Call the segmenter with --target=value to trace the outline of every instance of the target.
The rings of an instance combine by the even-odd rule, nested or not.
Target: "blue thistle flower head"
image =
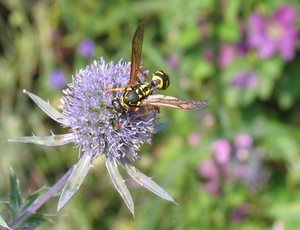
[[[93,40],[91,39],[86,39],[84,40],[78,45],[77,50],[80,55],[85,58],[88,59],[92,57],[94,53],[95,48],[95,44]]]
[[[48,85],[53,88],[61,88],[66,86],[66,78],[64,74],[61,70],[57,69],[53,69],[55,70],[52,70],[49,76],[48,81]]]
[[[129,80],[130,64],[119,61],[116,65],[112,62],[106,64],[102,57],[98,62],[79,71],[73,77],[73,82],[67,86],[69,88],[63,91],[65,95],[62,99],[62,104],[60,107],[68,122],[74,137],[74,142],[81,150],[81,151],[94,157],[104,154],[110,161],[114,161],[116,158],[123,157],[133,160],[138,159],[136,152],[142,143],[151,143],[151,137],[154,130],[155,120],[155,112],[151,111],[146,115],[133,122],[131,118],[134,116],[134,112],[117,116],[111,105],[111,101],[115,96],[119,97],[123,92],[121,91],[116,93],[104,91],[108,89],[124,87]]]
[[[99,61],[94,61],[93,65],[88,66],[84,69],[77,71],[67,89],[63,90],[64,95],[61,99],[61,104],[59,107],[62,111],[61,113],[52,107],[51,105],[32,93],[25,91],[38,106],[53,119],[58,122],[64,127],[70,129],[70,133],[60,135],[52,134],[51,136],[43,137],[34,136],[28,137],[18,137],[10,139],[11,142],[21,142],[52,146],[58,146],[73,142],[80,150],[82,154],[78,162],[74,165],[73,170],[66,183],[62,192],[58,205],[58,210],[62,208],[70,199],[79,188],[92,165],[93,160],[101,155],[105,155],[106,159],[106,167],[113,184],[125,202],[130,211],[134,214],[134,205],[132,198],[126,185],[118,170],[118,165],[121,165],[131,177],[143,186],[162,198],[175,203],[172,197],[151,179],[138,170],[132,163],[139,158],[137,152],[140,148],[141,144],[147,143],[151,143],[153,133],[164,127],[164,125],[156,126],[156,110],[151,110],[146,114],[138,117],[134,119],[138,113],[144,114],[145,108],[141,107],[136,111],[129,111],[123,114],[118,114],[113,109],[111,103],[113,98],[122,96],[124,92],[120,91],[114,92],[105,92],[109,89],[126,87],[130,77],[130,63],[126,63],[121,60],[116,64],[112,62],[106,63],[102,57]]]

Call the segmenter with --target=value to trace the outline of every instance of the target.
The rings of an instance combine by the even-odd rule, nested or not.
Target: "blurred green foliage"
[[[173,196],[179,206],[169,203],[128,181],[136,207],[136,217],[133,218],[109,180],[103,161],[99,160],[73,199],[49,222],[42,225],[39,229],[173,229],[284,229],[298,229],[300,210],[300,139],[299,118],[300,86],[299,67],[300,55],[298,49],[292,61],[286,62],[278,54],[263,60],[258,57],[254,49],[249,49],[224,67],[218,61],[221,46],[236,44],[242,40],[243,35],[241,27],[247,32],[247,21],[251,13],[256,12],[269,17],[278,6],[289,3],[300,15],[300,6],[297,1],[269,0],[263,2],[254,0],[246,1],[233,0],[223,1],[183,1],[175,0],[131,1],[127,0],[103,1],[90,0],[82,1],[60,0],[54,1],[0,0],[0,42],[0,146],[2,150],[0,157],[1,188],[0,193],[2,200],[6,197],[9,185],[10,166],[19,178],[21,190],[27,195],[45,185],[52,186],[78,158],[78,150],[70,145],[54,148],[4,142],[11,137],[35,135],[49,135],[51,130],[55,133],[67,133],[64,129],[47,117],[21,90],[27,90],[50,102],[56,108],[60,103],[61,89],[49,86],[49,75],[53,69],[60,69],[71,83],[73,73],[103,56],[106,61],[130,61],[132,36],[138,24],[143,20],[147,22],[143,50],[144,67],[152,72],[157,69],[167,70],[171,77],[171,85],[164,94],[183,98],[211,100],[209,106],[197,112],[161,109],[160,119],[170,123],[166,129],[155,135],[152,146],[143,146],[139,156],[143,159],[135,164],[147,175],[153,176],[155,181]],[[212,194],[202,188],[205,182],[196,169],[205,160],[214,158],[211,148],[213,141],[222,138],[232,143],[239,133],[247,133],[253,138],[253,147],[263,152],[262,166],[269,178],[253,189],[242,180],[219,178],[220,190],[218,194]],[[254,72],[258,79],[256,87],[242,90],[234,88],[231,83],[235,74],[244,69]],[[93,57],[87,60],[78,53],[77,47],[84,39],[92,39],[96,45]],[[56,213],[57,197],[43,206],[41,212]],[[245,207],[241,218],[234,219],[233,214],[240,207]],[[0,207],[0,214],[6,215],[4,207]],[[297,18],[298,29],[300,23]]]

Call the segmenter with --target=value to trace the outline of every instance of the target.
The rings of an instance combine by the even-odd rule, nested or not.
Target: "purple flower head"
[[[247,162],[247,168],[244,179],[248,186],[252,189],[256,189],[260,186],[264,184],[265,184],[269,177],[269,174],[267,170],[263,167],[264,157],[264,153],[262,149],[254,148],[249,154],[249,158]]]
[[[296,45],[298,37],[298,31],[296,26],[297,12],[292,6],[288,5],[283,5],[275,10],[271,19],[267,19],[257,13],[254,13],[251,15],[249,20],[250,30],[248,38],[249,42],[249,45],[256,49],[257,49],[259,57],[264,59],[269,58],[274,55],[277,50],[285,61],[289,61],[294,57]]]
[[[198,166],[197,171],[199,176],[204,179],[203,185],[203,189],[209,193],[213,195],[218,195],[220,191],[219,185],[220,187],[219,180],[219,171],[217,166],[213,160],[205,160]]]
[[[201,141],[201,137],[199,133],[197,132],[192,132],[188,137],[188,142],[191,147],[197,146],[200,142]]]
[[[54,69],[50,74],[48,80],[49,86],[55,88],[61,88],[65,86],[66,86],[66,78],[62,71],[58,69]]]
[[[234,140],[234,144],[235,148],[239,149],[240,148],[248,148],[252,147],[253,142],[252,138],[249,134],[243,133],[238,135],[237,135]]]
[[[229,65],[237,57],[238,53],[236,46],[232,45],[222,45],[220,48],[218,60],[218,66],[222,69]]]
[[[246,70],[241,70],[243,71],[239,71],[233,78],[231,82],[231,84],[234,88],[241,89],[250,89],[255,88],[258,84],[258,77],[252,71]]]
[[[62,99],[62,104],[60,108],[68,121],[74,137],[74,143],[80,148],[82,152],[86,152],[94,157],[105,154],[108,159],[113,161],[121,156],[133,160],[139,159],[136,152],[140,148],[140,144],[145,143],[151,143],[151,138],[155,122],[155,112],[151,111],[147,116],[140,119],[133,123],[130,119],[134,114],[119,115],[116,119],[116,114],[111,107],[111,102],[115,95],[110,92],[108,93],[104,90],[126,86],[129,79],[129,72],[130,64],[120,62],[116,64],[112,63],[106,64],[102,58],[99,62],[94,62],[94,65],[82,69],[73,76],[73,82],[69,84],[67,89],[63,91],[65,95]],[[123,92],[121,91],[116,93],[119,97]]]
[[[231,221],[233,222],[237,222],[239,223],[245,221],[247,217],[247,215],[249,211],[249,205],[245,204],[242,205],[238,207],[234,210],[232,212],[230,216]]]
[[[139,107],[138,111],[134,110],[130,110],[126,112],[117,114],[112,107],[112,100],[116,97],[121,97],[124,91],[110,92],[105,91],[109,89],[126,87],[130,77],[130,63],[125,63],[121,60],[116,64],[112,62],[107,64],[102,57],[99,61],[94,61],[94,64],[78,71],[72,78],[72,83],[68,84],[68,88],[63,91],[64,95],[61,99],[61,103],[60,107],[62,114],[49,104],[34,94],[25,91],[45,113],[65,127],[70,129],[69,133],[60,135],[54,134],[47,137],[39,137],[34,135],[31,137],[19,137],[10,139],[11,142],[22,142],[50,146],[57,146],[67,144],[72,142],[80,149],[81,155],[66,183],[59,200],[58,206],[58,210],[62,208],[79,188],[92,165],[93,160],[102,155],[106,157],[106,167],[113,184],[125,202],[130,211],[134,214],[134,204],[132,198],[124,180],[118,170],[118,165],[124,168],[127,173],[137,182],[157,195],[171,202],[175,202],[170,195],[166,192],[150,178],[145,175],[134,166],[132,162],[140,159],[137,153],[139,151],[141,144],[147,143],[151,144],[152,136],[155,131],[156,117],[156,109],[151,109],[145,114],[145,108]]]
[[[212,195],[216,195],[214,196],[220,195],[220,184],[218,180],[210,180],[206,182],[203,185],[203,189],[207,192]]]
[[[248,52],[249,48],[249,44],[247,36],[247,29],[248,29],[245,22],[243,21],[239,21],[240,28],[241,32],[241,37],[239,41],[236,45],[236,48],[239,55],[243,56]]]
[[[174,70],[178,68],[178,57],[175,55],[169,55],[168,60],[168,64],[170,67],[170,68]]]
[[[202,162],[201,163],[197,169],[198,175],[205,179],[218,179],[219,177],[219,173],[218,168],[213,160],[206,160]]]
[[[93,56],[94,52],[95,45],[94,41],[90,39],[85,39],[87,40],[84,40],[79,44],[77,49],[79,54],[83,57],[87,59],[91,58]]]
[[[223,139],[218,139],[220,140],[217,140],[212,144],[211,149],[214,154],[215,158],[218,163],[222,165],[228,163],[228,162],[230,159],[231,150],[231,146],[229,142],[227,140]]]
[[[245,53],[245,46],[247,46],[242,43],[245,43],[241,41],[240,43],[236,44],[222,44],[220,47],[217,62],[219,68],[223,69],[229,65],[237,58]],[[203,53],[203,55],[204,59],[210,62],[213,61],[213,51],[210,49],[205,49]]]

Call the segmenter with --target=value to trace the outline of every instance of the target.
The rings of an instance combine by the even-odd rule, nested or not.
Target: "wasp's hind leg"
[[[133,117],[132,121],[134,121],[138,118],[146,115],[150,112],[148,111],[155,110],[155,112],[159,113],[160,111],[159,107],[154,106],[153,108],[149,108],[149,106],[143,106],[145,110],[144,112],[140,113]],[[141,107],[137,107],[133,110],[138,111],[139,111]]]

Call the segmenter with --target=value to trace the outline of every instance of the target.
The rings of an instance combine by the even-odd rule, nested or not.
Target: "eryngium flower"
[[[143,186],[164,199],[175,202],[170,195],[166,192],[151,179],[142,173],[132,165],[132,161],[139,159],[137,152],[140,148],[140,144],[151,143],[153,133],[165,125],[156,125],[156,114],[155,110],[149,110],[148,114],[139,117],[133,121],[133,118],[139,113],[143,113],[143,108],[136,112],[129,112],[125,114],[118,114],[111,108],[111,101],[115,96],[120,97],[123,93],[122,91],[114,93],[104,91],[111,88],[125,87],[130,77],[130,63],[125,63],[121,61],[115,65],[112,61],[107,65],[102,57],[98,62],[79,71],[72,78],[72,83],[68,84],[68,88],[63,91],[65,95],[61,98],[60,113],[46,102],[34,94],[25,91],[45,113],[65,127],[70,129],[70,133],[61,135],[53,135],[46,137],[40,137],[34,136],[13,138],[8,141],[31,143],[50,146],[58,146],[73,142],[80,150],[82,154],[64,188],[58,204],[58,210],[61,209],[78,189],[88,172],[94,160],[101,155],[105,155],[106,159],[106,166],[111,179],[115,187],[132,213],[134,214],[134,205],[130,194],[121,176],[118,171],[118,165],[121,165],[131,177]]]
[[[66,78],[64,74],[61,70],[57,69],[53,69],[49,75],[48,81],[48,85],[53,88],[61,88],[66,86]]]
[[[90,39],[86,39],[82,41],[78,46],[77,50],[80,55],[85,58],[88,59],[92,57],[94,53],[95,45],[94,41]]]

